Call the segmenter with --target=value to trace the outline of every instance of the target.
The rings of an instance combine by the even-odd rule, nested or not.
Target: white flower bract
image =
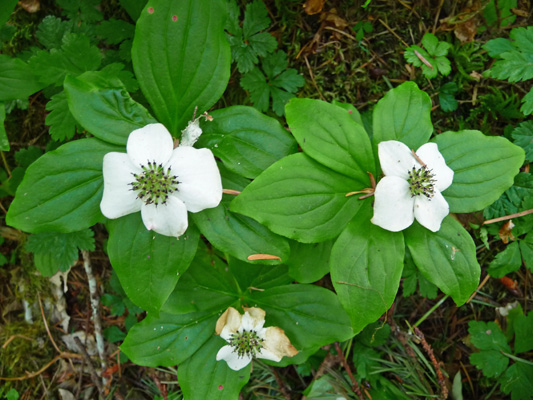
[[[371,222],[387,230],[395,232],[403,230],[410,226],[415,219],[423,226],[434,232],[440,229],[442,221],[449,213],[449,205],[441,193],[450,186],[453,180],[454,172],[449,168],[435,143],[427,143],[419,148],[415,157],[410,149],[404,144],[398,141],[386,141],[379,143],[378,148],[379,159],[384,176],[378,183],[374,193],[374,215]]]
[[[234,370],[239,370],[251,363],[253,356],[278,362],[285,356],[291,357],[299,353],[292,345],[282,329],[275,327],[270,327],[264,328],[265,318],[265,311],[259,308],[244,308],[245,313],[242,316],[234,307],[229,307],[221,316],[218,320],[216,326],[216,333],[230,344],[221,347],[216,356],[216,361],[225,360],[230,368]]]
[[[115,219],[141,210],[142,220],[147,229],[166,236],[180,236],[186,231],[188,224],[187,212],[197,212],[218,206],[222,197],[222,188],[221,177],[214,157],[210,149],[198,149],[187,146],[174,148],[172,136],[162,124],[154,123],[133,131],[128,137],[127,146],[127,153],[112,152],[105,155],[103,162],[104,191],[100,207],[104,217]]]

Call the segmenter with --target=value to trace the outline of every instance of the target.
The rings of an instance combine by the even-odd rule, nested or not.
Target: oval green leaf
[[[364,205],[341,234],[333,246],[330,260],[331,278],[338,295],[339,300],[350,317],[355,334],[359,332],[366,326],[375,321],[388,310],[395,298],[399,285],[402,273],[405,248],[403,236],[401,233],[387,231],[371,223],[372,211],[371,203],[368,199]]]
[[[108,75],[101,72],[87,72],[77,77],[67,76],[64,85],[70,111],[81,126],[98,138],[107,142],[120,145],[126,145],[128,137],[131,132],[148,124],[157,122],[144,107],[132,99],[119,79]]]
[[[440,231],[434,233],[423,227],[416,222],[404,232],[406,243],[419,270],[425,278],[437,286],[445,293],[451,296],[458,306],[463,305],[478,286],[480,275],[480,267],[476,258],[476,246],[468,232],[452,217],[448,216],[443,220]]]
[[[164,236],[147,230],[142,221],[140,213],[134,213],[118,219],[108,221],[109,239],[107,248],[110,261],[117,274],[121,284],[129,299],[144,310],[158,312],[174,289],[178,280],[188,268],[196,252],[199,238],[199,233],[193,225],[189,225],[188,230],[179,238]]]
[[[525,158],[524,150],[502,137],[489,137],[478,131],[467,130],[458,132],[446,132],[437,136],[435,141],[448,166],[455,172],[452,185],[442,193],[450,205],[450,212],[465,213],[481,210],[496,201],[504,191],[513,185],[514,179],[523,163]]]
[[[306,154],[321,164],[328,167],[337,172],[361,181],[366,181],[368,177],[367,172],[372,172],[375,176],[375,163],[370,140],[364,128],[353,120],[349,112],[338,106],[317,100],[307,99],[292,99],[286,107],[286,118],[292,133]]]
[[[224,27],[226,15],[226,2],[222,0],[151,0],[142,11],[137,23],[132,50],[132,59],[134,70],[143,93],[152,107],[157,119],[165,125],[174,136],[187,125],[197,107],[197,115],[207,110],[217,101],[224,91],[229,80],[231,59],[230,48],[225,36]]]
[[[373,112],[373,139],[374,147],[377,151],[377,146],[381,141],[395,140],[403,142],[410,148],[416,150],[428,141],[433,131],[430,114],[431,108],[431,101],[428,95],[419,89],[415,82],[405,82],[396,88],[388,92],[376,105]]]
[[[213,121],[202,123],[203,134],[198,141],[196,147],[203,147],[210,148],[216,157],[220,158],[226,167],[231,171],[244,177],[252,179],[256,177],[264,170],[278,160],[297,151],[297,144],[293,137],[286,131],[276,119],[266,116],[252,107],[240,106],[234,106],[212,112]]]
[[[103,191],[103,184],[102,167],[104,154],[123,149],[103,142],[97,139],[83,139],[65,144],[53,151],[47,153],[29,166],[23,180],[17,190],[15,198],[10,207],[6,219],[7,224],[27,232],[35,233],[47,231],[68,232],[73,232],[85,229],[100,221],[103,217],[99,206]]]
[[[231,203],[230,210],[250,217],[265,225],[275,233],[306,243],[325,241],[338,235],[357,211],[361,204],[355,196],[346,197],[347,193],[369,187],[368,176],[364,182],[337,173],[325,167],[301,152],[289,156],[272,165],[257,178],[239,195]]]

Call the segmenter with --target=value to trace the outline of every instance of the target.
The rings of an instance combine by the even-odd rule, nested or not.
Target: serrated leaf
[[[94,22],[98,21],[102,19],[102,15],[100,11],[96,8],[100,3],[101,0],[85,0],[82,2],[75,0],[57,0],[57,2],[63,10],[63,14],[67,16],[69,19],[77,21]]]
[[[483,209],[499,198],[501,194],[513,184],[514,177],[518,172],[524,161],[524,150],[510,143],[507,139],[500,137],[488,137],[477,131],[465,131],[456,132],[446,132],[438,135],[435,141],[448,166],[454,171],[453,184],[442,193],[449,204],[450,212],[471,212]]]
[[[60,48],[63,42],[63,38],[66,33],[70,33],[73,27],[72,21],[64,21],[52,15],[48,15],[40,23],[36,32],[36,37],[42,45],[48,49],[56,49]]]
[[[259,113],[255,108],[242,106],[233,106],[211,112],[214,121],[202,123],[203,133],[197,143],[197,147],[211,149],[216,157],[220,158],[226,168],[231,171],[247,178],[255,178],[264,170],[281,158],[297,151],[297,144],[293,137],[285,130],[277,120]],[[229,187],[225,187],[229,189],[236,189]]]
[[[30,252],[34,253],[34,259],[35,265],[42,275],[47,276],[52,276],[58,271],[65,272],[78,260],[78,249],[92,251],[95,249],[94,240],[94,234],[92,230],[88,229],[82,231],[67,233],[47,232],[34,234],[29,237],[25,245],[25,249]]]
[[[498,379],[501,385],[501,390],[506,394],[511,393],[511,400],[528,400],[533,392],[533,366],[520,362],[516,362],[508,368],[504,375]]]
[[[519,244],[523,260],[525,265],[529,270],[533,272],[533,233],[529,233],[523,240],[520,240]]]
[[[253,70],[242,77],[240,83],[243,88],[244,89],[250,92],[250,97],[254,107],[263,112],[268,110],[269,106],[270,96],[270,88],[265,77],[259,68],[255,67]]]
[[[511,351],[504,334],[501,329],[496,323],[492,322],[470,321],[469,324],[469,332],[471,336],[470,340],[473,345],[482,350],[495,350],[510,353]]]
[[[507,39],[501,38],[493,39],[482,46],[483,49],[486,50],[491,57],[499,57],[503,53],[513,51],[514,47],[511,41]]]
[[[512,82],[516,82],[533,78],[533,46],[530,44],[533,39],[533,27],[520,27],[512,30],[510,37],[515,40],[510,42],[513,48],[494,55],[501,59],[496,61],[490,71],[491,76],[500,79],[506,79]],[[494,51],[496,54],[503,46],[501,39],[497,44],[498,50]]]
[[[491,276],[497,278],[501,278],[509,273],[517,271],[520,267],[522,263],[522,260],[518,242],[512,242],[504,250],[497,254],[496,258],[491,262],[487,271]]]
[[[264,57],[275,50],[278,44],[275,38],[271,34],[266,32],[262,32],[251,36],[248,40],[248,44],[254,52],[252,53],[260,57]],[[247,71],[241,70],[239,72],[245,72]],[[255,60],[254,64],[258,62]],[[250,52],[250,50],[247,51]]]
[[[251,3],[247,4],[244,15],[243,30],[245,40],[248,39],[253,35],[265,29],[270,25],[271,21],[268,16],[268,12],[264,3],[260,0],[255,0]]]
[[[526,154],[526,162],[533,162],[533,121],[524,121],[517,127],[513,130],[512,135],[515,144],[523,148]]]
[[[375,173],[375,162],[370,141],[363,127],[355,122],[348,113],[339,107],[319,100],[303,99],[294,99],[286,106],[287,120],[292,133],[306,154],[318,162],[334,171],[361,182],[362,186],[353,190],[371,187],[367,171]]]
[[[499,199],[484,210],[483,215],[485,219],[491,219],[517,213],[528,209],[521,207],[522,203],[529,197],[533,196],[533,176],[529,173],[521,172],[515,176],[513,186],[508,189],[501,195]],[[524,218],[520,219],[515,219],[515,222],[520,223]]]
[[[103,187],[102,166],[104,154],[122,149],[108,144],[96,139],[83,139],[68,143],[53,151],[47,153],[36,161],[29,167],[6,216],[7,224],[28,232],[35,233],[47,231],[72,232],[84,229],[93,225],[103,218],[99,206],[102,197]]]
[[[440,230],[436,232],[432,232],[416,223],[404,231],[405,241],[411,253],[416,266],[425,278],[438,287],[445,293],[451,296],[458,306],[462,305],[470,296],[478,286],[481,270],[476,258],[476,249],[475,244],[468,232],[455,220],[448,215],[442,222]]]
[[[350,318],[355,333],[359,332],[367,325],[377,320],[391,305],[397,293],[402,272],[405,246],[402,234],[387,231],[371,223],[372,207],[368,199],[341,234],[333,246],[330,261],[331,278],[340,301]]]
[[[119,20],[112,18],[108,19],[110,20],[106,20],[96,27],[96,31],[97,35],[101,36],[107,43],[113,45],[118,44],[127,39],[132,39],[134,35],[135,26],[123,20]]]
[[[142,221],[140,213],[136,213],[114,220],[109,220],[107,224],[109,232],[108,251],[109,258],[124,290],[130,299],[138,306],[145,310],[157,313],[174,289],[179,279],[188,268],[196,252],[199,238],[199,233],[193,225],[189,225],[188,229],[177,241],[175,237],[163,236],[147,230]]]
[[[483,10],[483,16],[489,26],[495,25],[496,22],[499,22],[497,28],[507,26],[511,24],[515,21],[516,15],[510,10],[517,7],[517,0],[490,0],[486,5]]]
[[[484,350],[470,355],[470,361],[473,365],[482,370],[484,375],[488,377],[496,377],[503,373],[506,369],[509,363],[509,359],[498,351],[494,350]]]
[[[120,5],[125,9],[133,21],[136,21],[139,17],[146,3],[146,0],[119,0]]]
[[[127,92],[121,81],[113,74],[109,74],[104,71],[92,72],[87,72],[76,78],[69,76],[65,79],[65,89],[70,109],[74,117],[82,126],[95,136],[109,143],[125,145],[129,134],[134,130],[156,121],[143,106],[133,100]]]
[[[528,316],[522,314],[518,316],[513,322],[515,334],[514,350],[516,354],[521,353],[527,352],[533,349],[533,342],[531,339],[531,332],[533,332],[533,313],[530,312]]]
[[[533,87],[522,99],[522,103],[523,103],[520,109],[521,112],[526,116],[532,114],[533,114]]]
[[[66,75],[69,74],[76,76],[86,71],[96,70],[100,65],[102,57],[99,48],[91,44],[89,38],[84,35],[72,33],[68,33],[64,35],[62,45],[60,49],[53,49],[48,52],[43,50],[36,53],[33,57],[29,59],[29,64],[34,70],[39,77],[40,81],[47,85],[53,84],[56,86],[61,86]]]
[[[357,376],[362,379],[369,379],[373,371],[372,370],[380,367],[380,363],[374,359],[380,359],[380,354],[375,350],[360,343],[355,343],[353,347],[353,356],[352,360],[357,371]]]
[[[45,85],[40,82],[37,77],[33,68],[20,59],[12,58],[2,54],[0,54],[0,69],[2,73],[0,76],[0,102],[22,98],[25,98],[33,94],[42,89]]]
[[[361,204],[355,196],[346,197],[346,193],[352,192],[354,188],[365,187],[366,182],[353,179],[335,172],[323,166],[302,153],[297,153],[284,158],[272,165],[259,176],[239,195],[234,199],[230,207],[231,211],[246,215],[265,225],[275,233],[306,243],[318,242],[333,238],[339,234],[347,222],[354,216]]]
[[[46,125],[50,125],[49,132],[53,140],[58,141],[64,141],[68,139],[72,139],[75,135],[76,121],[71,113],[69,109],[67,98],[65,92],[62,91],[51,97],[50,101],[46,104],[46,110],[50,111],[45,120]]]
[[[412,149],[417,149],[428,141],[433,131],[430,114],[431,108],[431,101],[428,95],[419,89],[415,82],[407,82],[388,92],[376,105],[373,112],[373,142],[376,155],[378,142],[389,140],[397,140],[402,142]]]
[[[296,70],[292,68],[284,71],[272,81],[272,85],[273,85],[290,93],[296,93],[297,90],[305,84],[305,80],[302,75],[298,74]]]
[[[231,59],[230,49],[223,30],[226,16],[226,2],[222,0],[202,0],[185,2],[178,0],[153,0],[148,2],[137,22],[132,50],[133,67],[143,93],[150,104],[158,120],[175,136],[185,127],[196,109],[198,115],[209,109],[220,97],[226,88],[229,79]],[[161,32],[166,32],[162,40]]]

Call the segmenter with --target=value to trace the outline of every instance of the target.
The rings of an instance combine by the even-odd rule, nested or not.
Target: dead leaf
[[[18,2],[19,5],[28,12],[31,13],[35,13],[39,11],[40,9],[40,0],[22,0]]]
[[[308,15],[312,15],[320,13],[322,11],[325,1],[326,0],[307,0],[305,4],[304,5],[304,10]]]
[[[499,231],[499,235],[502,241],[506,244],[511,240],[515,240],[515,238],[512,233],[512,228],[515,226],[512,220],[509,220],[501,227]]]
[[[461,24],[456,24],[454,31],[455,36],[463,43],[473,41],[476,34],[479,23],[479,19],[476,17],[474,17]]]

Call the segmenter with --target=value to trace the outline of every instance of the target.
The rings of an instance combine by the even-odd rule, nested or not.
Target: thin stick
[[[430,62],[420,53],[416,50],[414,50],[414,54],[419,58],[419,60],[427,66],[432,69],[434,68]]]
[[[86,362],[89,368],[93,382],[96,385],[99,392],[102,396],[104,393],[104,391],[101,383],[98,376],[85,347],[82,343],[79,337],[75,336],[74,339],[75,342],[84,357],[84,359]]]
[[[84,267],[88,280],[93,320],[95,338],[101,365],[102,372],[106,371],[106,362],[104,341],[102,333],[102,328],[99,313],[99,300],[97,283],[93,274],[90,259],[89,252],[85,250],[82,250],[82,255]],[[102,381],[105,387],[107,384],[107,379],[102,376]]]
[[[448,398],[448,389],[446,386],[446,382],[443,376],[433,351],[430,345],[426,341],[423,333],[416,327],[413,328],[417,336],[420,337],[423,348],[430,358],[435,369],[440,387],[441,387],[441,392],[443,400]]]
[[[223,194],[234,195],[239,195],[241,192],[237,190],[229,189],[224,189],[222,190]]]
[[[260,260],[281,260],[281,258],[279,256],[267,254],[254,254],[247,257],[247,259],[251,261]]]
[[[309,74],[312,82],[320,97],[323,101],[327,101],[326,100],[318,87],[318,86],[315,80],[311,67],[307,58],[307,56],[304,56],[304,58],[306,65],[308,68]]]
[[[475,296],[478,292],[486,283],[490,278],[490,276],[491,275],[487,274],[483,281],[481,283],[476,290],[472,294],[466,302],[465,304],[468,304]]]
[[[441,300],[437,302],[434,306],[423,315],[413,326],[416,327],[418,326],[442,304],[449,296],[450,295],[445,295]]]
[[[533,213],[533,209],[529,209],[529,210],[524,211],[506,216],[501,217],[484,221],[482,225],[492,224],[491,223],[499,222],[518,217],[520,217],[531,214]]]
[[[45,327],[45,328],[54,348],[55,348],[57,352],[61,354],[62,352],[57,345],[54,340],[51,334],[45,317],[41,299],[39,293],[38,296],[38,300],[40,307],[40,309]]]
[[[340,360],[349,377],[352,382],[352,388],[359,398],[359,399],[364,400],[364,398],[362,394],[359,386],[346,360],[338,342],[335,342],[335,348],[338,354]]]
[[[381,19],[377,20],[392,34],[399,40],[403,43],[405,47],[409,47],[409,44],[408,44],[397,34],[389,26]]]
[[[29,341],[33,341],[34,339],[31,338],[20,334],[17,334],[13,335],[3,344],[2,349],[5,349],[11,341],[12,341],[16,338],[21,338]]]
[[[275,379],[278,384],[280,388],[280,392],[281,392],[285,399],[289,400],[292,398],[291,397],[284,383],[279,376],[276,368],[272,367],[271,368],[271,369],[275,378]]]

